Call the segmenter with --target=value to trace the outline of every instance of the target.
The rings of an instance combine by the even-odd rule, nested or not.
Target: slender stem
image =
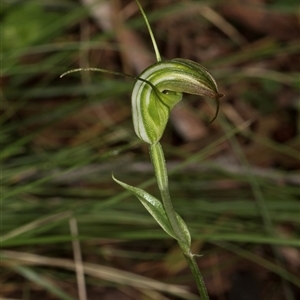
[[[205,284],[203,278],[193,254],[189,252],[190,253],[184,253],[184,256],[190,268],[196,282],[198,290],[200,294],[201,298],[201,300],[209,300],[209,298]]]
[[[168,183],[168,177],[166,165],[163,150],[160,143],[150,145],[150,154],[153,166],[154,166],[155,173],[158,185],[161,195],[164,208],[170,223],[176,235],[178,240],[183,241],[185,240],[178,220],[170,197]]]
[[[158,185],[161,195],[164,208],[170,223],[177,237],[177,240],[180,247],[188,264],[195,279],[197,286],[199,292],[202,300],[209,300],[209,298],[202,275],[201,274],[196,261],[194,257],[185,241],[184,234],[185,234],[182,230],[172,203],[169,191],[167,169],[164,156],[163,150],[159,142],[158,143],[150,145],[150,154],[156,177]]]

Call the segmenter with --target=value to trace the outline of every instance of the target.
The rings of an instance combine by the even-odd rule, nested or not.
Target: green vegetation
[[[131,118],[130,95],[133,81],[109,74],[91,73],[75,73],[60,79],[61,73],[74,68],[96,67],[136,75],[155,60],[146,26],[133,1],[108,1],[113,23],[105,26],[83,2],[67,0],[66,1],[3,1],[1,16],[2,43],[1,48],[1,247],[1,297],[19,299],[84,299],[85,288],[89,299],[111,297],[122,299],[198,299],[195,283],[175,242],[155,222],[140,203],[129,192],[125,192],[111,178],[112,172],[119,179],[159,197],[146,146],[135,136]],[[194,60],[207,67],[216,79],[221,94],[219,118],[209,126],[204,125],[214,116],[215,103],[196,96],[186,96],[172,116],[162,140],[170,176],[170,190],[176,211],[182,216],[191,232],[193,253],[203,255],[197,259],[211,299],[234,299],[234,277],[244,272],[251,274],[259,286],[260,299],[296,299],[299,286],[299,172],[299,65],[296,61],[300,51],[294,20],[299,6],[295,1],[272,1],[258,6],[242,4],[235,10],[221,1],[197,1],[142,2],[153,29],[163,60],[178,57]],[[270,26],[258,22],[267,13]]]

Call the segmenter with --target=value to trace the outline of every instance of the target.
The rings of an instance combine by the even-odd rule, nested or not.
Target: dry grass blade
[[[156,291],[165,292],[169,294],[177,295],[183,299],[194,300],[198,299],[198,297],[192,294],[183,287],[170,284],[166,284],[153,279],[147,278],[143,276],[134,274],[130,272],[124,271],[106,266],[90,263],[83,263],[83,270],[85,274],[94,277],[104,280],[109,281],[123,285],[128,285],[140,289],[152,289]],[[25,252],[9,251],[3,250],[0,254],[3,259],[4,265],[6,260],[11,263],[30,265],[54,267],[62,268],[74,271],[76,271],[76,266],[73,260],[66,259],[62,259],[46,257]]]
[[[87,300],[87,296],[85,280],[83,267],[82,262],[82,257],[80,243],[77,238],[78,236],[78,232],[77,221],[74,217],[69,220],[69,222],[71,234],[74,239],[72,241],[73,250],[74,256],[74,260],[76,273],[78,289],[79,300]]]
[[[199,11],[203,16],[227,35],[237,44],[241,46],[247,42],[245,38],[241,35],[237,29],[233,26],[224,18],[209,6],[202,6],[200,10]]]

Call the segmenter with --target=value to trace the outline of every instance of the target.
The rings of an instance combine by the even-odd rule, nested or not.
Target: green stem
[[[197,285],[197,287],[201,297],[201,300],[209,300],[209,298],[205,284],[203,278],[193,254],[190,252],[188,253],[184,253],[184,256],[191,270]]]
[[[174,209],[173,204],[170,197],[168,183],[168,177],[166,165],[163,150],[160,143],[150,145],[150,154],[156,177],[158,185],[161,195],[164,208],[170,223],[176,235],[177,239],[183,242],[185,241],[181,228]]]
[[[150,154],[153,166],[154,166],[155,174],[161,195],[164,208],[172,228],[174,231],[179,245],[195,279],[197,286],[199,292],[202,300],[209,300],[209,298],[202,275],[201,274],[196,261],[193,255],[190,250],[189,245],[186,244],[184,236],[185,233],[182,230],[172,203],[169,191],[167,169],[164,156],[163,150],[159,142],[158,143],[150,145]]]

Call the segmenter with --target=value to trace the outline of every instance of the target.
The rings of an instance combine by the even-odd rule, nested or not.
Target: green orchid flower
[[[140,139],[150,144],[156,144],[161,138],[169,118],[170,111],[182,98],[184,93],[206,96],[218,100],[222,95],[218,93],[218,89],[214,79],[207,69],[197,63],[187,59],[176,58],[171,60],[157,62],[149,67],[140,74],[134,85],[132,93],[132,112],[134,128],[137,135]]]
[[[186,259],[195,279],[202,300],[210,300],[200,271],[194,257],[190,250],[191,242],[191,237],[187,226],[181,217],[175,212],[169,192],[167,168],[162,147],[159,142],[164,132],[167,123],[169,119],[170,112],[177,103],[182,100],[183,93],[209,97],[216,101],[217,107],[215,115],[211,122],[215,120],[218,114],[219,108],[219,98],[224,96],[218,92],[217,84],[213,77],[205,67],[193,61],[186,59],[178,58],[162,61],[153,33],[144,11],[138,0],[135,0],[143,16],[153,44],[156,56],[157,62],[146,69],[137,77],[130,75],[97,68],[77,69],[69,71],[61,75],[61,77],[67,74],[80,71],[95,71],[129,77],[135,79],[131,97],[133,122],[134,129],[137,136],[143,141],[149,144],[149,150],[157,181],[161,196],[161,201],[157,199],[145,191],[122,182],[113,177],[117,183],[137,197],[143,205],[165,232],[177,241]]]

